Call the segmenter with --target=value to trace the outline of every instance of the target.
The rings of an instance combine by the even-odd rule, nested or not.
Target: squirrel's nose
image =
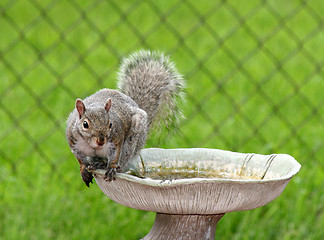
[[[105,143],[105,138],[101,136],[97,138],[96,141],[97,145],[99,146],[103,146]]]

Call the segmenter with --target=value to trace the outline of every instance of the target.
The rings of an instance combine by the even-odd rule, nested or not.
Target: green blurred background
[[[0,1],[0,208],[0,239],[138,239],[146,235],[154,221],[155,214],[127,208],[111,201],[93,184],[88,190],[81,180],[77,161],[71,153],[65,138],[65,123],[77,97],[83,98],[103,87],[115,88],[116,72],[122,57],[138,49],[150,49],[163,51],[170,55],[187,81],[187,102],[184,106],[185,119],[178,134],[157,146],[152,139],[146,145],[165,148],[198,147],[217,148],[240,152],[275,153],[289,153],[303,165],[299,174],[294,177],[280,197],[266,206],[252,211],[229,213],[221,220],[216,231],[217,239],[324,239],[324,95],[323,71],[324,57],[324,1],[291,1],[248,1],[232,0],[228,1],[192,0],[173,1],[159,0],[128,1],[124,0],[95,1],[25,0]]]

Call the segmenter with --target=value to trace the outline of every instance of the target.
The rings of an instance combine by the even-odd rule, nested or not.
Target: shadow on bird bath
[[[267,155],[238,153],[214,149],[160,149],[152,148],[142,150],[140,156],[132,161],[131,173],[118,173],[116,181],[108,182],[104,180],[105,170],[98,170],[94,172],[96,182],[105,195],[114,201],[128,207],[157,213],[154,225],[144,239],[215,239],[215,232],[217,223],[225,213],[253,209],[263,206],[278,197],[291,179],[299,170],[301,166],[293,157],[285,154],[277,154]]]

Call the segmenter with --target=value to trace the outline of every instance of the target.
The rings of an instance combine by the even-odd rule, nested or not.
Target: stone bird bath
[[[301,166],[293,157],[285,154],[277,154],[267,155],[238,153],[214,149],[161,149],[151,148],[142,150],[140,156],[133,161],[131,171],[136,174],[118,173],[115,181],[108,182],[104,180],[105,170],[96,170],[93,175],[99,187],[105,195],[114,201],[128,207],[157,213],[154,225],[149,233],[142,239],[215,239],[216,226],[218,222],[225,213],[253,209],[263,206],[278,197],[283,191],[291,179],[299,170]]]

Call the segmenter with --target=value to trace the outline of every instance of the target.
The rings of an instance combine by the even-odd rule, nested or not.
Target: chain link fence
[[[179,134],[164,147],[212,147],[244,152],[258,152],[266,154],[274,152],[288,152],[306,163],[309,159],[323,168],[324,85],[323,81],[324,43],[323,20],[324,4],[320,1],[211,1],[193,1],[189,0],[173,1],[102,1],[65,1],[9,0],[0,2],[0,120],[1,124],[0,139],[0,158],[4,171],[12,172],[19,171],[19,166],[40,160],[42,166],[57,174],[58,163],[69,162],[73,157],[69,150],[64,136],[66,119],[77,97],[83,98],[102,87],[115,88],[116,71],[121,58],[132,51],[145,48],[166,51],[176,63],[187,82],[188,100],[184,107],[186,118]]]

